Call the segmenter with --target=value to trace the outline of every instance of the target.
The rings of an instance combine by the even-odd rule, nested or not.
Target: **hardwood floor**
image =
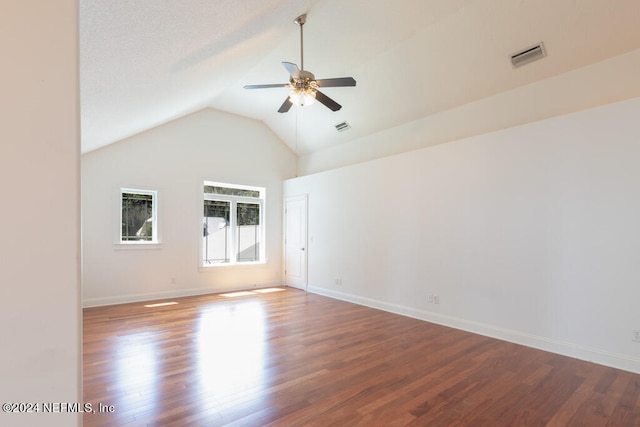
[[[211,295],[174,299],[175,305],[147,307],[142,303],[84,309],[84,402],[91,402],[97,414],[85,413],[84,426],[457,426],[640,426],[640,375],[613,369],[296,290],[286,288],[282,291],[235,296]],[[101,405],[113,405],[113,412],[98,412]]]

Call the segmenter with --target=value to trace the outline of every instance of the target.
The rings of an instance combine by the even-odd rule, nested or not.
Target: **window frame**
[[[127,187],[122,187],[119,189],[118,210],[118,216],[117,247],[142,247],[159,246],[161,243],[159,231],[159,217],[158,213],[159,209],[159,192],[155,190]],[[123,240],[122,228],[123,216],[123,194],[136,194],[140,195],[151,196],[152,210],[152,240]]]
[[[199,266],[204,269],[234,266],[262,265],[266,263],[266,246],[265,242],[266,230],[265,224],[266,218],[265,208],[266,200],[266,188],[260,187],[226,183],[215,181],[203,180],[200,186],[201,195],[200,214],[199,247]],[[211,201],[228,202],[230,205],[230,211],[229,228],[231,235],[231,244],[228,262],[206,263],[204,257],[203,227],[206,220],[204,213],[205,201]],[[238,254],[237,211],[239,203],[253,204],[259,206],[259,222],[260,226],[259,239],[259,259],[256,261],[238,261]],[[241,190],[258,191],[259,197],[229,195],[204,192],[204,186],[211,186],[228,188]]]

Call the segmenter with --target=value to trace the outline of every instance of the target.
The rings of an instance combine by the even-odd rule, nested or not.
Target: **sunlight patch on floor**
[[[285,290],[282,288],[265,288],[263,289],[258,289],[254,291],[242,291],[227,293],[219,294],[220,296],[230,298],[243,296],[254,295],[257,293],[262,293],[260,294],[269,293],[283,291]]]
[[[263,289],[259,289],[255,290],[255,292],[260,293],[268,293],[284,291],[286,289],[280,288],[265,288]]]
[[[150,308],[168,306],[173,305],[177,305],[178,303],[179,302],[172,301],[170,302],[157,303],[149,304],[145,305],[144,307]]]
[[[255,295],[255,293],[254,292],[246,291],[238,291],[240,292],[236,292],[220,294],[220,296],[232,298],[235,297],[246,296],[251,295]]]

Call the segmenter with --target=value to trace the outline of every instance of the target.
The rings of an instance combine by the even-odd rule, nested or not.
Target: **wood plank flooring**
[[[85,426],[389,426],[640,426],[640,375],[609,368],[433,324],[292,289],[286,288],[277,292],[233,296],[211,295],[173,299],[179,304],[148,308],[142,303],[84,309],[84,402],[91,402],[96,413],[83,415]],[[99,412],[100,405],[113,405],[113,412]]]

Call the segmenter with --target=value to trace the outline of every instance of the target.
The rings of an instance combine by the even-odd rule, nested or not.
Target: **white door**
[[[285,285],[306,290],[307,284],[307,196],[285,197],[285,223],[284,227],[285,231],[284,241],[285,253]]]

